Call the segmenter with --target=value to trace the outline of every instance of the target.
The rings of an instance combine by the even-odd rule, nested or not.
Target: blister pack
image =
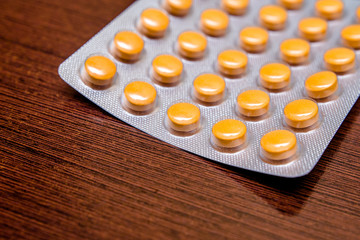
[[[117,118],[157,138],[187,151],[221,163],[267,174],[285,177],[298,177],[309,173],[319,160],[322,154],[359,96],[360,90],[360,71],[358,66],[360,42],[360,2],[355,0],[342,1],[338,0],[192,0],[138,0],[116,18],[60,65],[59,72],[62,79],[84,96]]]

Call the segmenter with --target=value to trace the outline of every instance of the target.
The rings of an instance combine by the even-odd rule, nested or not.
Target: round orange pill
[[[140,17],[139,25],[139,29],[142,33],[151,38],[160,38],[164,36],[167,29],[169,25],[169,17],[162,11],[158,9],[154,8],[148,8],[143,11]]]
[[[200,33],[192,31],[187,31],[180,34],[177,40],[177,48],[180,55],[186,58],[193,59],[198,59],[203,57],[205,53],[207,46],[207,41],[205,36],[204,36]]]
[[[160,83],[169,84],[177,83],[181,78],[183,70],[183,64],[180,59],[174,56],[170,55],[160,55],[156,57],[155,57],[152,63],[152,70],[153,78]]]
[[[320,18],[314,17],[310,17],[301,20],[298,25],[298,31],[300,36],[308,40],[309,41],[319,41],[325,38],[326,37],[327,29],[327,22],[324,20]]]
[[[287,17],[287,13],[285,9],[279,6],[273,5],[269,5],[262,7],[259,12],[259,18],[261,25],[270,30],[280,30],[284,28],[286,23]]]
[[[332,71],[337,73],[341,73],[346,72],[354,68],[355,64],[355,53],[353,50],[346,48],[341,47],[337,48],[334,48],[329,50],[325,52],[324,57],[325,64],[328,69]]]
[[[344,28],[341,33],[342,40],[344,44],[345,45],[352,48],[357,49],[359,49],[360,47],[360,24],[355,24],[357,25],[351,25]]]
[[[224,10],[230,14],[235,15],[241,15],[245,13],[247,9],[249,2],[249,0],[222,0],[221,5]]]
[[[108,58],[103,56],[92,56],[86,59],[82,73],[82,78],[85,83],[91,87],[96,88],[106,88],[111,85],[111,84],[116,73],[116,66],[114,62]]]
[[[293,65],[302,64],[306,62],[308,60],[310,51],[310,44],[306,41],[301,39],[297,39],[296,38],[292,39],[288,39],[283,41],[280,46],[280,50],[282,59],[288,63]]]
[[[199,129],[200,123],[200,111],[198,107],[192,104],[183,102],[181,103],[177,103],[173,105],[168,109],[167,114],[167,123],[171,130],[174,130],[178,132],[190,132],[195,131]]]
[[[264,29],[260,27],[257,27],[253,26],[251,27],[247,27],[243,29],[240,33],[240,44],[243,49],[249,52],[261,52],[265,50],[266,48],[269,37],[268,32]]]
[[[164,0],[163,3],[164,8],[172,15],[181,16],[187,15],[192,5],[192,0]]]
[[[290,126],[294,128],[305,128],[313,125],[317,122],[319,117],[318,108],[317,104],[313,101],[306,99],[300,99],[291,102],[284,107],[285,122]]]
[[[220,10],[216,9],[208,9],[204,11],[203,11],[201,15],[200,26],[203,32],[208,35],[216,37],[222,36],[226,33],[229,23],[229,18],[226,13]]]
[[[294,10],[299,9],[301,8],[303,4],[303,0],[278,0],[278,2],[279,4],[287,9]]]
[[[146,82],[142,81],[136,81],[129,83],[124,89],[124,95],[123,102],[124,106],[134,111],[141,112],[146,112],[150,111],[154,108],[155,104],[156,96],[157,95],[154,86]]]
[[[260,81],[263,87],[274,90],[282,89],[288,86],[290,82],[291,72],[290,68],[287,66],[283,64],[279,63],[271,63],[264,65],[260,70],[259,75],[260,73]]]
[[[338,88],[338,83],[336,74],[330,71],[323,71],[314,74],[307,78],[305,82],[305,87],[308,95],[313,98],[316,99],[320,99],[328,97],[335,93]]]
[[[138,60],[144,47],[144,42],[141,37],[137,34],[133,32],[128,31],[124,31],[116,34],[113,40],[111,47],[111,51],[114,56],[122,60],[129,61],[134,61]]]
[[[268,112],[270,102],[270,98],[268,94],[266,92],[259,90],[248,90],[238,95],[237,100],[238,109],[241,114],[248,117],[258,117],[263,115]]]
[[[343,13],[343,7],[344,9],[343,2],[340,0],[318,0],[315,4],[315,10],[317,15],[324,18],[328,20],[332,20],[341,18]]]
[[[214,103],[219,101],[223,98],[225,89],[225,83],[224,79],[217,75],[213,74],[201,74],[194,80],[193,87],[193,93],[196,98],[201,101],[209,103]]]
[[[244,123],[238,120],[232,119],[228,119],[220,121],[213,125],[212,132],[212,141],[216,146],[229,149],[230,148],[235,148],[239,147],[245,143],[246,141],[247,129]]]
[[[238,76],[245,72],[247,67],[248,59],[246,55],[240,51],[236,50],[225,50],[218,55],[217,62],[219,70],[222,74],[233,77]]]
[[[295,155],[297,151],[297,140],[295,135],[291,132],[287,130],[277,130],[269,132],[262,137],[260,142],[262,155],[267,159],[276,161],[289,159]]]

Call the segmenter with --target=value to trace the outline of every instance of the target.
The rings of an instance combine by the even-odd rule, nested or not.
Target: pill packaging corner
[[[297,37],[297,26],[299,21],[306,17],[315,16],[314,9],[315,1],[305,1],[301,9],[288,11],[288,18],[285,29],[278,31],[269,31],[269,41],[266,51],[259,53],[247,53],[239,47],[238,39],[241,29],[248,26],[259,26],[258,11],[264,5],[277,4],[275,0],[249,1],[249,7],[244,15],[237,16],[229,15],[229,27],[226,34],[221,37],[206,36],[208,43],[206,55],[200,60],[192,61],[182,58],[174,48],[179,34],[187,30],[201,31],[199,27],[200,14],[205,10],[212,8],[221,9],[220,0],[194,0],[190,11],[185,17],[178,17],[168,14],[170,23],[164,38],[152,39],[140,34],[136,25],[142,11],[148,8],[162,8],[161,0],[137,0],[59,66],[59,73],[61,78],[80,93],[100,107],[119,119],[157,138],[187,151],[217,162],[245,169],[272,175],[291,178],[305,175],[313,169],[348,113],[358,98],[360,90],[359,52],[355,50],[356,56],[355,71],[338,76],[339,91],[337,99],[325,102],[317,102],[321,118],[319,126],[309,132],[294,131],[300,147],[298,155],[295,160],[285,164],[270,164],[260,157],[260,140],[268,132],[279,129],[285,129],[283,109],[289,102],[299,99],[308,98],[304,89],[304,81],[312,74],[324,70],[323,55],[330,48],[342,46],[340,33],[343,28],[356,22],[356,9],[360,3],[354,0],[344,1],[344,15],[340,20],[328,21],[328,32],[325,41],[310,43],[310,61],[307,65],[291,66],[291,88],[282,92],[268,92],[271,101],[269,116],[259,121],[252,121],[243,118],[236,113],[236,101],[238,94],[248,89],[259,89],[259,70],[264,64],[281,61],[279,54],[280,43],[287,39]],[[218,73],[215,62],[219,53],[228,49],[239,49],[247,54],[248,62],[246,74],[232,79],[225,77],[226,88],[224,101],[217,105],[207,106],[197,103],[191,95],[194,79],[202,73]],[[212,126],[218,121],[226,118],[240,120],[247,126],[248,139],[246,147],[236,152],[221,152],[211,145]],[[168,108],[176,102],[186,102],[195,104],[201,111],[201,129],[194,134],[189,136],[180,136],[170,133],[164,124]],[[157,90],[157,105],[153,112],[143,115],[135,115],[122,108],[121,99],[125,86],[136,79],[151,83]],[[86,59],[93,54],[103,55],[114,61],[117,68],[116,78],[111,87],[105,90],[95,90],[85,85],[80,76],[81,69]],[[181,59],[184,67],[184,76],[179,85],[171,87],[160,86],[153,81],[150,72],[153,59],[160,54],[171,54]],[[115,59],[109,51],[109,46],[116,33],[125,30],[132,31],[139,34],[144,41],[144,51],[139,61],[132,63],[124,63]]]

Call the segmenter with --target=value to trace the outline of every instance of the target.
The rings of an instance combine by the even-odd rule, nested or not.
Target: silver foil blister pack
[[[164,37],[155,39],[146,37],[139,32],[137,25],[141,12],[149,7],[163,9],[161,0],[138,0],[111,22],[59,66],[59,73],[61,78],[80,93],[100,107],[119,119],[157,138],[187,151],[220,163],[267,174],[285,177],[297,177],[305,175],[313,169],[348,113],[358,98],[360,91],[360,71],[358,67],[359,55],[357,51],[355,70],[338,76],[339,89],[336,98],[329,101],[318,101],[320,119],[317,127],[309,131],[294,131],[299,145],[298,155],[295,160],[285,164],[272,164],[262,160],[260,152],[260,141],[263,135],[273,130],[289,128],[284,123],[283,109],[289,102],[307,97],[304,88],[304,82],[312,74],[325,70],[323,56],[326,51],[334,47],[343,46],[340,33],[343,28],[356,22],[356,9],[360,3],[354,0],[344,1],[344,13],[341,19],[328,22],[328,32],[325,40],[311,43],[310,58],[308,64],[291,67],[291,84],[289,90],[278,92],[268,92],[271,102],[269,114],[266,118],[255,121],[244,118],[236,112],[237,95],[247,89],[263,89],[258,82],[260,68],[270,62],[282,62],[279,52],[280,43],[286,39],[299,37],[297,32],[298,22],[305,17],[315,16],[314,9],[314,1],[305,1],[301,9],[287,12],[288,18],[285,29],[278,31],[269,31],[269,39],[266,51],[259,53],[246,53],[239,45],[239,31],[248,26],[259,26],[258,13],[262,6],[278,3],[271,0],[251,0],[245,14],[240,16],[229,15],[229,27],[225,35],[221,37],[206,36],[208,42],[207,51],[202,59],[193,61],[182,58],[176,49],[176,41],[180,33],[189,30],[200,32],[199,21],[202,11],[211,8],[221,9],[220,0],[194,0],[190,12],[184,17],[169,15],[170,25]],[[214,73],[220,75],[216,66],[216,60],[219,53],[228,49],[238,49],[247,54],[248,62],[246,73],[237,78],[224,77],[226,84],[225,98],[221,103],[211,106],[202,105],[195,101],[191,94],[194,79],[202,73]],[[211,143],[212,126],[217,122],[227,118],[240,120],[246,125],[248,137],[247,146],[236,152],[222,152],[213,147]],[[176,102],[186,102],[195,104],[201,111],[201,128],[195,134],[188,136],[178,136],[168,131],[165,122],[168,108]],[[82,81],[80,73],[86,59],[94,54],[103,55],[114,61],[118,70],[112,86],[104,90],[95,90],[89,87]],[[155,86],[157,94],[157,101],[155,110],[148,114],[141,115],[133,114],[124,109],[121,103],[124,87],[135,80],[142,80]],[[109,51],[109,47],[116,33],[125,30],[136,32],[141,36],[145,44],[140,60],[132,63],[126,63],[116,60]],[[176,56],[183,62],[184,74],[179,84],[171,87],[162,86],[154,82],[151,75],[151,65],[154,58],[162,53]]]

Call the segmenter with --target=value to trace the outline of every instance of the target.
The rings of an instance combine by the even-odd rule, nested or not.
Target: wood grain
[[[272,239],[359,239],[360,231],[359,181],[360,167],[360,101],[356,103],[316,167],[309,175],[298,179],[285,179],[263,175],[218,164],[178,149],[156,139],[114,118],[91,103],[61,80],[57,73],[58,65],[115,17],[131,4],[132,0],[64,0],[60,1],[42,0],[1,0],[0,5],[0,200],[0,239]]]

